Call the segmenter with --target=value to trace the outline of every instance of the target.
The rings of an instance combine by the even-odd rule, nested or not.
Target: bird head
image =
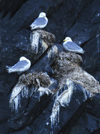
[[[27,58],[23,56],[21,57],[20,57],[19,61],[20,59],[20,61],[27,60]]]
[[[39,15],[39,17],[46,17],[46,13],[45,12],[41,12]]]
[[[69,37],[67,37],[62,41],[64,42],[68,42],[73,40]]]

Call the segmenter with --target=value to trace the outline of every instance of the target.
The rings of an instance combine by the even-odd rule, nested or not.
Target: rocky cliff
[[[100,1],[98,0],[56,0],[42,0],[44,1],[29,0],[20,2],[19,0],[9,2],[8,0],[1,0],[0,3],[0,134],[60,134],[99,134],[100,130],[100,84],[99,86],[100,78],[100,30],[99,26],[100,22]],[[8,74],[5,69],[5,65],[11,65],[15,64],[18,60],[20,56],[25,56],[31,60],[32,64],[31,68],[26,73],[18,75],[17,73],[12,74]],[[69,36],[79,45],[85,50],[85,54],[83,56],[73,53],[69,52],[65,52],[61,44],[65,36]],[[46,11],[49,22],[45,30],[39,30],[31,32],[29,25],[31,24],[41,11]],[[38,44],[34,44],[34,39],[37,34],[39,35],[39,40]]]

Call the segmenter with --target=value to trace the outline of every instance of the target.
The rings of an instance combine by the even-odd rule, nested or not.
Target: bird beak
[[[63,42],[67,41],[65,40],[64,38]]]

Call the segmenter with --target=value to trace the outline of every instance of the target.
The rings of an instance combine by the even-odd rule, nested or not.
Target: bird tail
[[[32,23],[30,26],[31,30],[33,26],[32,27]]]
[[[34,30],[35,29],[35,25],[34,27],[31,27],[31,30]]]
[[[12,71],[10,66],[6,66],[6,71],[9,73],[13,72]]]
[[[31,30],[37,29],[36,28],[36,26],[32,24],[30,26]]]

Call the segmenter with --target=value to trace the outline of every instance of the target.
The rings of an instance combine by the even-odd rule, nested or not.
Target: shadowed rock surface
[[[82,89],[88,90],[93,96],[83,104],[77,110],[70,119],[65,121],[63,125],[61,125],[62,123],[61,117],[65,116],[63,110],[61,110],[60,118],[60,127],[58,122],[57,126],[59,131],[55,133],[72,134],[95,134],[100,132],[100,84],[99,86],[100,78],[100,1],[98,0],[61,0],[46,0],[42,1],[32,0],[21,0],[23,1],[15,0],[11,0],[10,2],[7,0],[1,0],[0,3],[0,133],[3,134],[41,134],[46,134],[52,132],[50,121],[50,117],[54,103],[56,99],[63,91],[67,90],[66,80],[69,79],[77,85]],[[22,55],[30,59],[32,63],[32,66],[30,70],[24,74],[25,78],[31,73],[35,71],[43,73],[47,72],[49,77],[51,81],[54,81],[53,86],[49,87],[51,91],[54,88],[54,93],[47,91],[40,100],[38,99],[35,100],[35,97],[39,98],[39,92],[34,92],[36,93],[32,97],[21,99],[24,104],[22,108],[22,113],[12,113],[9,107],[9,102],[12,91],[16,84],[19,80],[19,76],[15,73],[9,75],[5,70],[5,65],[11,65],[15,64]],[[73,41],[82,46],[86,53],[83,56],[83,62],[81,56],[73,53],[65,53],[60,44],[65,37],[66,36],[70,36],[73,40]],[[41,11],[45,11],[49,20],[47,27],[44,29],[48,32],[38,30],[30,33],[29,25],[31,24]],[[48,61],[48,54],[53,47],[55,47],[58,53],[51,53],[51,60]],[[36,48],[32,43],[32,39],[36,37],[39,34],[40,41],[36,40]],[[39,81],[37,81],[36,87],[39,88]],[[28,112],[23,112],[26,107]],[[32,89],[30,85],[27,89]],[[45,89],[48,89],[48,85],[46,85]],[[56,44],[54,44],[55,40],[56,35]],[[32,35],[30,42],[30,34]],[[33,115],[29,114],[33,111]],[[40,88],[39,91],[44,91]],[[83,69],[79,66],[82,65]],[[45,32],[47,34],[45,37]],[[49,36],[50,40],[48,41]],[[39,43],[37,46],[37,42]],[[59,89],[59,93],[57,92]],[[86,73],[89,72],[90,74]],[[89,75],[92,74],[93,76]],[[41,108],[38,110],[36,109]],[[42,66],[42,68],[39,67]]]

